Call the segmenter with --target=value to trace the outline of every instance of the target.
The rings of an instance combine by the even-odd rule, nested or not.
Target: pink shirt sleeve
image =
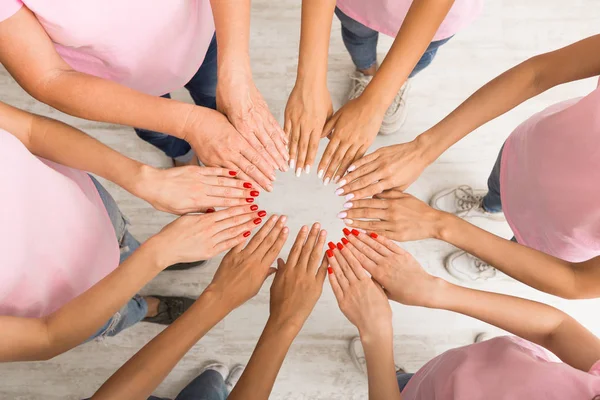
[[[1,22],[11,17],[23,6],[23,2],[20,0],[0,0],[0,22]]]
[[[591,374],[598,376],[600,376],[600,360],[599,360],[592,366],[589,372]]]

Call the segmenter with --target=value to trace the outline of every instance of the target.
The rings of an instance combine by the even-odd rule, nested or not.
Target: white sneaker
[[[229,374],[225,382],[226,387],[229,393],[232,391],[241,377],[245,369],[245,365],[238,364],[233,367],[229,373]]]
[[[349,349],[349,353],[352,360],[356,368],[360,371],[367,377],[367,365],[363,347],[361,342],[360,337],[354,337],[350,342]],[[404,369],[401,368],[396,365],[395,366],[396,371],[404,373]]]
[[[392,103],[388,108],[384,116],[382,124],[379,131],[379,135],[389,135],[398,133],[405,122],[407,117],[408,111],[406,100],[410,86],[410,81],[407,80],[396,95]]]
[[[510,277],[499,271],[495,268],[481,260],[464,251],[457,251],[457,252],[450,254],[445,261],[445,268],[452,276],[461,281],[470,282],[476,282],[506,280],[510,280]]]
[[[447,189],[434,194],[430,201],[430,205],[432,208],[454,214],[462,218],[473,217],[480,217],[490,219],[496,221],[506,221],[503,212],[488,212],[483,207],[483,197],[487,194],[487,190],[473,190],[470,186],[464,185]]]
[[[210,361],[204,366],[199,375],[209,370],[213,370],[217,372],[222,376],[224,381],[226,380],[230,373],[229,368],[223,364],[215,361]]]
[[[367,86],[370,82],[372,80],[373,76],[366,75],[359,71],[355,71],[350,77],[351,81],[351,87],[350,91],[348,95],[348,101],[358,98],[364,91]]]

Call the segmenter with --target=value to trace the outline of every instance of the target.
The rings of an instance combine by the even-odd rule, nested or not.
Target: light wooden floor
[[[410,114],[403,132],[397,136],[377,139],[374,148],[409,140],[438,121],[476,89],[499,73],[532,55],[557,48],[596,33],[600,22],[600,8],[595,0],[498,0],[487,2],[484,14],[478,21],[442,47],[434,64],[414,80],[410,97]],[[273,391],[273,399],[366,399],[366,381],[353,367],[346,352],[347,342],[356,332],[340,313],[327,283],[322,299],[291,349]],[[91,395],[117,368],[161,330],[155,325],[140,324],[103,343],[89,343],[48,362],[0,365],[0,399],[79,399]],[[426,200],[436,191],[461,182],[482,188],[501,145],[513,128],[528,116],[555,102],[588,93],[595,87],[595,81],[587,80],[551,90],[484,127],[449,150],[411,187],[410,192]],[[284,0],[276,1],[254,0],[251,50],[255,80],[279,121],[295,78],[299,29],[300,1]],[[216,359],[230,363],[243,363],[247,361],[266,320],[268,311],[268,282],[258,296],[225,319],[194,347],[157,390],[158,395],[173,396],[192,378],[205,361]],[[396,362],[413,372],[431,358],[448,348],[470,343],[475,334],[487,327],[477,321],[447,312],[394,305],[394,315]],[[261,196],[260,204],[271,213],[287,213],[293,233],[303,224],[319,221],[338,239],[342,226],[336,217],[342,203],[334,194],[335,186],[321,186],[314,174],[299,179],[288,173],[278,175],[275,193]],[[19,88],[4,70],[0,68],[0,100],[19,107],[69,122],[129,156],[157,166],[168,166],[168,160],[155,149],[138,139],[130,128],[89,122],[66,116],[34,101]],[[219,262],[217,257],[207,267],[191,271],[163,273],[144,289],[144,293],[198,295],[209,281]],[[599,301],[564,301],[535,291],[520,284],[510,282],[485,288],[524,296],[553,304],[565,310],[600,335]],[[109,183],[109,189],[133,223],[132,232],[140,239],[148,238],[173,218],[154,209]],[[336,108],[342,103],[348,88],[348,75],[353,68],[342,43],[337,18],[334,22],[330,55],[329,85]],[[448,245],[430,240],[403,245],[432,273],[450,279],[442,265],[443,258],[453,249]],[[484,227],[505,236],[511,235],[508,227],[500,222]],[[382,56],[391,43],[389,38],[381,38],[380,49]]]

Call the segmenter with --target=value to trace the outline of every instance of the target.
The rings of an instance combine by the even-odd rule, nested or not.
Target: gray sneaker
[[[407,80],[397,94],[392,103],[388,108],[384,116],[382,124],[379,131],[379,135],[389,135],[398,133],[405,122],[407,117],[408,111],[406,100],[410,87],[410,81]]]
[[[430,206],[435,209],[457,215],[462,218],[473,217],[478,217],[485,218],[496,221],[506,221],[503,212],[489,212],[483,208],[483,197],[487,194],[487,190],[475,190],[466,184],[459,186],[446,189],[434,194],[430,201]]]
[[[464,251],[457,251],[457,252],[450,254],[445,261],[445,267],[449,274],[460,281],[473,283],[474,281],[479,283],[489,281],[510,280],[510,277],[509,277],[495,268],[474,256]]]
[[[360,337],[355,337],[350,341],[349,348],[349,354],[353,363],[357,369],[367,376],[367,366],[366,359],[364,351]],[[405,373],[404,369],[401,368],[396,365],[395,368],[397,372]]]

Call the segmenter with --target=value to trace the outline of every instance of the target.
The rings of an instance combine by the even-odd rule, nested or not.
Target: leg
[[[175,400],[225,400],[228,395],[224,379],[222,375],[218,372],[216,370],[208,369],[198,376],[179,393]]]
[[[407,384],[414,374],[410,373],[405,373],[400,371],[398,372],[397,373],[397,379],[400,390],[402,392]]]
[[[431,42],[421,58],[418,62],[409,76],[411,78],[418,74],[421,71],[431,64],[437,53],[439,47],[449,41],[452,37],[440,40]]]
[[[137,135],[143,140],[153,145],[161,150],[169,157],[182,163],[186,163],[192,160],[193,154],[191,147],[185,140],[162,133],[147,130],[138,128],[134,128]],[[170,94],[166,94],[160,97],[170,98]]]
[[[482,203],[483,208],[487,211],[493,213],[502,211],[502,207],[500,189],[500,172],[502,155],[504,146],[503,146],[500,151],[496,161],[488,179],[488,193],[484,197]]]
[[[214,36],[208,49],[204,60],[198,71],[185,87],[189,92],[196,105],[213,109],[216,109],[216,97],[217,75],[217,47],[216,36]]]
[[[365,26],[349,17],[336,7],[335,12],[342,25],[342,38],[345,46],[350,54],[351,58],[357,69],[367,75],[373,75],[375,71],[377,62],[377,46],[379,33]]]

